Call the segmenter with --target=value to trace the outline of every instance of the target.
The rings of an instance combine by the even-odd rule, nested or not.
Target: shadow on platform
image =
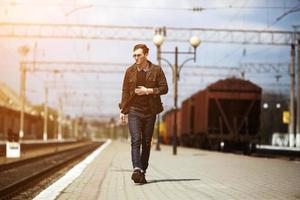
[[[131,172],[134,170],[128,169],[111,169],[111,171],[118,172]]]
[[[147,180],[148,183],[146,184],[161,182],[173,182],[188,181],[201,181],[201,179],[158,179],[156,180]]]

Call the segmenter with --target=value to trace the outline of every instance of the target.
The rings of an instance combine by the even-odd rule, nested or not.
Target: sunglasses
[[[142,54],[133,54],[133,58],[138,58],[144,55]]]

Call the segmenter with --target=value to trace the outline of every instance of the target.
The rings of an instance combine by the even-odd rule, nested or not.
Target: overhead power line
[[[60,3],[35,2],[7,1],[0,1],[0,6],[23,6],[48,7],[50,6],[55,7],[59,6],[62,7],[74,7],[71,11],[67,12],[69,13],[72,11],[76,11],[89,8],[103,8],[108,9],[106,8],[117,9],[128,9],[151,10],[159,10],[182,11],[193,11],[216,10],[239,9],[257,9],[261,10],[268,9],[273,9],[275,10],[287,8],[285,9],[291,9],[294,7],[272,6],[235,6],[231,4],[226,5],[222,6],[200,6],[202,5],[191,7],[187,7],[165,6],[151,6],[153,5],[147,6],[132,5],[124,4],[125,5],[117,4],[84,4],[64,3],[66,2]]]
[[[282,14],[282,15],[277,18],[264,29],[265,32],[277,23],[283,18],[289,14],[300,11],[300,4],[297,5],[297,6],[289,8],[285,7],[283,8],[286,9],[290,9]],[[243,47],[241,45],[235,49],[220,59],[217,63],[222,62],[223,60],[228,58],[233,55],[237,52]],[[300,39],[300,35],[298,31],[296,30],[295,29],[294,34],[294,36],[292,32],[291,39],[291,43],[289,44],[297,44],[296,40]],[[254,38],[248,38],[251,40]]]
[[[290,14],[295,12],[299,12],[300,10],[300,3],[299,5],[293,8],[292,8],[284,13],[275,20],[278,21],[285,17],[286,16]]]

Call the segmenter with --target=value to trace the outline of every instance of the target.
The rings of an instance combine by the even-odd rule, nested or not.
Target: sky
[[[94,25],[160,27],[232,29],[293,31],[293,26],[300,26],[300,11],[284,15],[283,14],[294,8],[300,8],[299,0],[190,0],[154,0],[150,1],[142,0],[122,0],[117,1],[91,0],[0,0],[0,23],[28,23],[51,24],[75,24]],[[133,63],[132,54],[132,48],[137,41],[123,40],[64,39],[0,37],[0,79],[19,94],[20,77],[19,64],[20,60],[34,61],[49,61],[119,63],[112,65],[95,66],[104,73],[69,73],[31,72],[27,74],[26,91],[27,98],[34,104],[40,104],[44,102],[44,88],[47,84],[49,88],[49,103],[51,107],[58,108],[58,98],[63,98],[63,108],[65,115],[78,116],[117,117],[119,112],[118,106],[121,96],[121,89],[123,76],[127,66]],[[197,49],[197,63],[189,62],[182,68],[179,83],[179,106],[181,101],[215,81],[239,74],[228,69],[228,67],[238,67],[243,63],[290,63],[290,46],[254,45],[214,43],[203,42]],[[284,69],[278,74],[273,71],[263,73],[253,69],[251,73],[246,73],[245,78],[261,86],[265,92],[272,91],[276,93],[288,95],[290,79],[288,69]],[[169,86],[169,93],[162,97],[165,110],[171,109],[173,105],[172,73],[170,67],[164,62],[162,66],[166,74]],[[167,37],[161,50],[173,51],[176,45],[180,51],[187,51],[191,48],[188,42],[170,42]],[[150,41],[138,41],[146,44],[150,47],[149,60],[156,64],[156,46]],[[17,49],[25,45],[29,47],[29,52],[24,58]],[[174,63],[174,55],[163,55],[170,63]],[[179,55],[179,64],[189,57],[184,55]],[[88,69],[92,66],[71,66],[75,69],[81,68]],[[191,8],[205,8],[200,12],[192,12]],[[202,68],[198,66],[214,66],[211,68]],[[119,73],[109,73],[116,69]],[[276,75],[281,77],[278,81]],[[50,69],[54,66],[46,66]],[[113,31],[112,34],[119,34]]]

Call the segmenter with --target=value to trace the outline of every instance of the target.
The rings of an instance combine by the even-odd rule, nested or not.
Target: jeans
[[[154,125],[156,120],[156,115],[146,114],[144,114],[135,110],[130,108],[129,110],[128,117],[128,123],[129,129],[131,136],[131,152],[133,169],[137,167],[145,171],[147,170],[150,152],[152,136],[153,136]],[[141,146],[142,144],[142,148],[140,148]]]

